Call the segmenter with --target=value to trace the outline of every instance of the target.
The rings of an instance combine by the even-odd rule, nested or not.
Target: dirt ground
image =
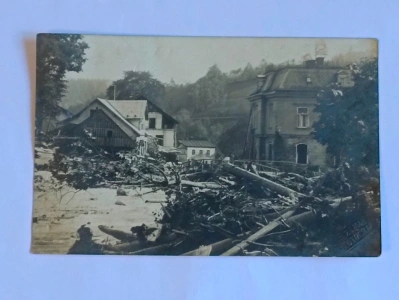
[[[162,205],[158,203],[146,203],[145,200],[165,200],[165,195],[159,191],[141,196],[139,195],[152,190],[148,188],[144,188],[141,190],[126,189],[128,196],[117,196],[116,189],[106,188],[96,188],[65,195],[60,202],[60,197],[51,192],[39,192],[35,191],[33,214],[35,221],[32,225],[32,231],[31,252],[36,253],[45,253],[62,254],[66,253],[76,240],[77,236],[76,232],[79,227],[84,224],[92,230],[94,236],[93,239],[98,242],[104,242],[116,243],[116,240],[98,229],[98,225],[104,225],[129,232],[131,227],[143,224],[144,223],[149,226],[156,226],[153,213],[159,213]],[[45,180],[51,177],[50,172],[39,171],[34,174],[42,176]],[[126,206],[114,204],[118,200],[122,201]]]

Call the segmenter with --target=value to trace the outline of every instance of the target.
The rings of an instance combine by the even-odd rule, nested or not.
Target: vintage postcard
[[[81,254],[217,256],[379,256],[381,252],[378,93],[378,42],[374,39],[186,37],[107,36],[64,34],[38,34],[37,39],[37,75],[34,164],[34,198],[31,252],[36,253]]]

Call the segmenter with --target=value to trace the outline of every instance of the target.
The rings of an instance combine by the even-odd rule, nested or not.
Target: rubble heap
[[[115,155],[91,148],[79,141],[69,145],[55,146],[54,158],[49,164],[48,168],[56,179],[79,190],[94,187],[126,188],[146,185],[165,192],[166,200],[162,205],[163,212],[154,216],[159,227],[149,229],[145,224],[132,228],[131,232],[123,232],[101,225],[100,230],[118,239],[120,243],[113,245],[107,244],[94,246],[87,229],[80,228],[81,236],[69,253],[153,254],[164,255],[250,255],[263,256],[286,255],[309,256],[338,255],[356,255],[346,233],[353,224],[358,224],[357,242],[369,235],[372,246],[366,248],[372,250],[364,255],[372,255],[379,247],[379,199],[378,182],[374,182],[351,179],[349,175],[355,172],[347,165],[312,178],[293,173],[258,173],[250,162],[244,169],[226,161],[210,165],[202,163],[178,165],[166,162],[162,157],[141,157],[131,152],[120,152]],[[370,178],[370,174],[363,170],[364,178]]]

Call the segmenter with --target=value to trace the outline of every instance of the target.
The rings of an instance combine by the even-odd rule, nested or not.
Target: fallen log
[[[296,178],[302,183],[307,184],[311,183],[312,181],[311,179],[307,178],[304,176],[294,173],[288,173],[288,175]]]
[[[316,214],[312,211],[307,211],[296,215],[292,216],[288,218],[284,221],[284,224],[291,226],[296,224],[299,225],[304,226],[313,221],[316,216]],[[344,202],[351,201],[353,197],[344,197],[346,198],[335,199],[330,205],[331,209],[336,209],[340,204]],[[266,239],[268,237],[262,236],[264,237],[258,239],[262,241]]]
[[[250,244],[263,247],[270,247],[281,248],[298,249],[298,245],[297,244],[287,243],[272,243],[270,242],[266,244],[257,242],[251,242]],[[306,247],[321,247],[321,243],[319,242],[305,242],[303,245]]]
[[[221,227],[214,224],[210,224],[211,227],[216,231],[229,238],[233,238],[236,236],[233,233],[223,228],[221,228]]]
[[[164,200],[145,200],[145,203],[165,203],[168,201]]]
[[[264,214],[264,217],[269,220],[269,219],[273,219],[276,218],[290,209],[290,207],[288,207],[277,212]],[[338,198],[334,199],[330,205],[332,208],[336,208],[337,206],[343,202],[349,201],[352,200],[352,197],[345,197],[343,198]],[[291,217],[293,218],[296,218],[300,216],[302,214],[295,216]],[[307,213],[309,212],[304,212]]]
[[[201,246],[198,248],[185,254],[182,254],[182,256],[210,256],[212,251],[212,245],[208,245],[206,246]]]
[[[275,179],[279,179],[280,178],[276,175],[272,174],[270,174],[270,172],[263,171],[259,171],[258,174],[261,175],[263,176],[261,177],[266,177]]]
[[[234,175],[244,178],[250,179],[271,190],[282,195],[290,197],[292,195],[304,196],[304,195],[284,186],[267,179],[236,166],[230,163],[224,163],[223,166],[224,170]]]
[[[208,175],[206,174],[212,175],[212,173],[207,171],[208,172],[200,172],[190,173],[186,173],[184,172],[180,174],[181,176],[186,178],[190,177],[194,177],[200,175]]]
[[[228,249],[234,245],[234,239],[230,238],[228,238],[209,245],[206,247],[210,247],[211,251],[210,251],[209,255],[217,255]],[[183,254],[180,256],[202,256],[203,252],[201,250],[202,245],[201,247]]]
[[[128,253],[137,251],[152,245],[152,243],[151,242],[143,241],[136,240],[131,242],[124,243],[113,245],[105,245],[103,246],[104,250],[116,252],[121,253]]]
[[[255,233],[253,234],[245,240],[234,246],[227,251],[222,254],[222,256],[229,256],[234,255],[243,250],[249,245],[250,245],[250,242],[253,242],[262,237],[280,225],[280,222],[285,219],[287,219],[293,215],[297,207],[298,206],[293,206],[293,207],[282,215],[282,216],[271,222],[267,225]]]
[[[210,182],[194,182],[186,180],[181,180],[181,185],[185,185],[202,188],[213,189],[219,189],[223,188],[223,186],[219,184]]]
[[[101,231],[123,242],[132,241],[135,239],[135,236],[131,233],[124,232],[120,230],[115,230],[103,225],[99,225],[98,227],[100,231]]]
[[[166,207],[161,203],[161,205],[162,209],[169,218],[170,219],[172,219],[172,216]]]
[[[136,251],[128,254],[132,255],[156,255],[160,254],[167,249],[173,246],[174,243],[166,243],[168,244],[157,245],[159,246],[150,247]]]
[[[237,183],[235,181],[231,181],[225,178],[221,177],[219,177],[219,180],[225,183],[230,185],[231,186],[235,186]]]
[[[238,243],[240,238],[243,238],[247,236],[252,232],[250,231],[237,235],[237,238],[228,238],[214,243],[207,246],[213,247],[211,249],[210,255],[218,255],[222,253],[233,246],[234,245]],[[199,251],[200,247],[191,251],[190,251],[180,255],[183,256],[193,256],[200,255],[201,251]]]

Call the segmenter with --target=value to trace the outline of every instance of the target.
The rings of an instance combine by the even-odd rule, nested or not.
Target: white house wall
[[[141,130],[142,130],[140,126],[141,122],[142,124],[141,119],[137,118],[133,119],[128,119],[127,121],[138,129]]]
[[[151,118],[155,118],[156,122],[155,120],[155,129],[162,129],[162,114],[157,112],[149,112],[148,115],[149,120]],[[147,125],[148,127],[148,124]]]
[[[165,129],[163,130],[164,134],[164,146],[167,147],[174,147],[176,146],[175,135],[175,130],[173,129],[168,129],[170,130]]]
[[[155,137],[161,135],[163,136],[164,141],[163,146],[166,147],[175,147],[176,143],[175,138],[175,130],[173,129],[151,129],[147,129],[146,132],[149,135],[153,137]]]
[[[203,155],[206,155],[208,149],[209,151],[210,149],[210,156],[214,155],[215,153],[215,148],[209,148],[211,147],[206,148],[194,147],[187,147],[187,159],[189,159],[194,156],[198,155],[200,152],[200,150],[203,150]],[[195,150],[195,154],[193,156],[192,151],[193,150]]]

